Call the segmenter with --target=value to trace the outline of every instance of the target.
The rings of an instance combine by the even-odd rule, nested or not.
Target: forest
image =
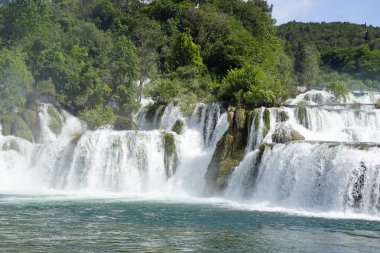
[[[150,1],[120,0],[9,0],[0,4],[0,113],[11,113],[30,101],[43,97],[52,98],[68,111],[81,117],[92,127],[128,121],[133,113],[138,112],[142,97],[151,97],[157,106],[177,102],[185,112],[191,112],[191,105],[197,102],[226,101],[237,106],[249,108],[280,105],[288,98],[295,95],[297,84],[310,87],[332,86],[339,81],[343,81],[352,89],[380,89],[380,28],[345,23],[319,24],[306,24],[293,22],[277,27],[271,13],[272,9],[265,0],[156,0]]]
[[[333,79],[339,79],[344,81],[351,89],[362,90],[380,90],[380,28],[364,24],[361,25],[344,22],[322,23],[310,23],[290,22],[278,27],[278,35],[286,41],[286,51],[295,61],[295,66],[297,73],[302,72],[302,63],[307,55],[313,54],[317,56],[320,71],[316,81],[318,85],[322,86]]]

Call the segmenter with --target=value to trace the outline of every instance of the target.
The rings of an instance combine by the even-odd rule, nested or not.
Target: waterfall
[[[251,196],[254,201],[263,201],[290,208],[319,209],[323,211],[345,211],[349,210],[364,213],[379,213],[380,209],[380,148],[370,146],[364,150],[360,147],[351,146],[342,144],[316,143],[303,143],[278,144],[272,149],[267,149],[263,155],[256,184]]]
[[[375,104],[380,98],[380,92],[362,92],[358,91],[354,92],[350,92],[345,101],[340,101],[335,98],[332,94],[326,91],[320,90],[313,90],[306,92],[299,95],[296,98],[287,100],[285,103],[287,105],[296,105],[300,102],[304,102],[310,105],[320,105],[340,103],[352,104],[356,103],[363,104]]]
[[[144,130],[147,131],[157,129],[162,129],[170,131],[173,126],[177,120],[183,118],[181,111],[179,107],[173,103],[166,106],[162,105],[154,107],[143,108],[137,117],[137,124],[140,130]]]
[[[17,137],[0,135],[0,193],[43,193],[47,192],[72,193],[86,193],[109,192],[135,195],[174,196],[193,196],[202,197],[206,186],[205,176],[218,142],[229,128],[227,111],[221,103],[197,103],[191,115],[186,114],[175,104],[155,106],[150,105],[142,109],[136,118],[140,131],[117,131],[107,128],[89,131],[80,120],[66,112],[46,104],[38,105],[38,131],[40,138],[33,143]],[[374,103],[380,94],[373,92],[351,93],[345,102],[336,100],[330,93],[323,91],[310,91],[287,101],[287,105],[275,108],[258,108],[249,113],[247,128],[248,137],[244,158],[229,176],[227,186],[220,192],[225,199],[260,206],[317,212],[350,212],[380,216],[380,110],[375,108]],[[179,120],[183,123],[182,131],[172,131]]]
[[[250,203],[254,206],[265,206],[269,208],[284,208],[288,210],[306,210],[312,212],[349,212],[379,216],[380,212],[380,110],[375,108],[373,104],[380,96],[377,92],[350,93],[345,103],[336,101],[333,95],[324,91],[309,91],[292,100],[287,100],[288,107],[255,109],[251,114],[247,151],[244,159],[235,169],[224,192],[226,198]],[[274,138],[275,133],[284,135],[285,143],[276,143],[278,137]],[[299,139],[293,139],[292,130],[303,137]]]
[[[172,195],[176,193],[190,194],[195,195],[200,194],[204,183],[204,175],[213,153],[217,142],[228,128],[227,116],[225,111],[219,103],[197,105],[191,117],[183,117],[179,107],[172,104],[165,107],[160,106],[154,114],[153,124],[149,126],[153,130],[133,131],[115,131],[111,129],[100,129],[93,131],[88,131],[78,119],[64,111],[59,111],[46,104],[39,105],[40,142],[33,144],[22,139],[11,136],[0,136],[0,173],[6,182],[12,177],[12,189],[16,188],[20,191],[49,190],[56,190],[66,192],[121,192],[129,194],[165,194]],[[179,135],[170,131],[173,126],[179,118],[185,123],[183,134]],[[29,182],[28,177],[24,178],[26,189],[20,188],[16,182],[21,176],[31,174]],[[51,123],[55,120],[63,125],[60,130],[54,132]],[[14,140],[16,144],[26,150],[21,150],[11,146]],[[147,126],[150,122],[146,121],[142,126]],[[11,189],[8,184],[4,188]],[[56,110],[54,115],[51,110]]]

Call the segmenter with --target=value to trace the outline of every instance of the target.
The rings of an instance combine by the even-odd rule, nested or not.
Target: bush
[[[283,92],[281,84],[276,80],[270,77],[266,74],[265,70],[260,67],[250,65],[239,69],[234,69],[229,71],[225,79],[224,77],[221,93],[222,99],[231,100],[238,104],[244,104],[256,107],[274,105]]]
[[[184,122],[180,119],[178,119],[175,123],[171,130],[174,132],[175,132],[179,135],[183,132],[184,124]]]
[[[179,94],[181,88],[180,81],[178,80],[161,79],[161,80],[154,83],[149,87],[148,91],[148,95],[155,101],[159,104],[168,104],[174,100]]]
[[[114,123],[116,119],[111,107],[107,106],[103,107],[104,106],[98,106],[92,109],[87,109],[83,110],[79,113],[79,117],[87,123],[87,124],[90,129],[94,129],[101,126],[110,125],[114,124]]]
[[[327,90],[333,94],[338,100],[341,99],[345,102],[346,102],[346,97],[349,93],[349,90],[344,82],[339,80],[333,80],[326,86]]]

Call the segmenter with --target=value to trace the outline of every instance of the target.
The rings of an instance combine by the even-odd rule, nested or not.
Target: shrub
[[[344,82],[339,80],[333,80],[326,86],[327,90],[331,92],[337,99],[342,99],[345,103],[346,101],[346,97],[349,93],[349,90]]]
[[[87,109],[83,110],[79,113],[79,117],[85,121],[90,129],[93,129],[101,126],[110,125],[114,124],[114,123],[116,119],[111,107],[107,106],[104,107],[100,105],[92,109]]]

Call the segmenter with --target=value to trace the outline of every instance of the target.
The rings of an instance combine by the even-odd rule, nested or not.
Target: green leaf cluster
[[[9,97],[9,101],[1,100],[2,108],[22,105],[24,98],[32,99],[42,94],[52,96],[70,112],[82,115],[92,127],[111,122],[110,112],[121,117],[129,117],[138,110],[142,95],[150,95],[157,104],[179,103],[186,111],[191,111],[191,104],[200,101],[228,100],[232,103],[247,106],[273,105],[279,103],[294,93],[295,80],[293,59],[286,54],[284,44],[276,34],[276,27],[271,15],[271,9],[264,0],[210,0],[206,1],[192,0],[156,0],[150,1],[122,0],[12,0],[0,4],[0,37],[1,63],[4,67],[2,80],[12,77],[14,83],[2,81],[2,85],[7,85],[13,89],[7,93],[2,91],[1,97]],[[105,112],[107,120],[98,119],[95,112]],[[15,56],[9,61],[9,55]]]

